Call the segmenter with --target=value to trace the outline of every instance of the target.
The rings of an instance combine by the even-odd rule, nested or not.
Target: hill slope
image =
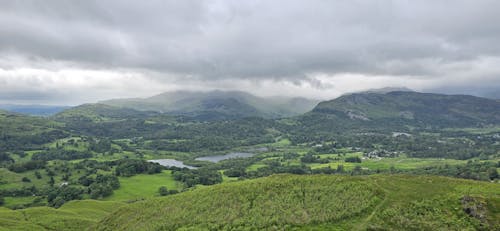
[[[237,118],[257,116],[270,118],[292,116],[307,112],[313,108],[317,103],[317,101],[303,98],[286,98],[272,97],[268,98],[258,97],[244,92],[236,91],[221,91],[201,92],[177,91],[175,92],[169,92],[143,99],[139,98],[131,99],[117,99],[100,102],[104,104],[121,107],[132,108],[138,110],[147,110],[163,112],[173,114],[193,116],[201,118],[211,119],[230,118]]]
[[[164,198],[135,203],[121,208],[104,219],[94,228],[98,230],[175,230],[179,229],[194,230],[298,230],[306,229],[325,230],[364,230],[368,229],[401,230],[460,230],[484,228],[489,229],[500,228],[500,185],[486,182],[478,182],[441,177],[392,175],[378,175],[354,177],[317,175],[309,176],[287,175],[276,175],[265,178],[206,187]]]
[[[56,209],[48,207],[36,207],[18,210],[12,210],[4,208],[0,208],[0,230],[7,230],[11,231],[16,230],[37,230],[41,231],[46,230],[82,230],[98,222],[103,217],[123,205],[121,202],[109,202],[89,200],[83,201],[72,201],[65,204],[60,208]]]
[[[53,121],[46,118],[18,114],[0,110],[0,151],[9,150],[19,150],[19,147],[24,147],[25,150],[30,150],[38,148],[38,146],[56,139],[66,137],[68,134],[63,129],[62,124]]]
[[[144,111],[138,111],[133,109],[116,107],[103,104],[84,104],[79,106],[68,109],[56,114],[53,118],[58,121],[68,122],[69,121],[75,121],[98,122],[103,122],[116,120],[131,119],[137,119],[146,118],[160,114],[159,113]]]
[[[456,126],[480,126],[493,124],[497,125],[500,124],[500,103],[497,101],[479,97],[460,95],[447,95],[411,92],[391,92],[387,93],[357,93],[343,96],[333,100],[319,103],[313,110],[312,113],[334,115],[342,119],[348,119],[352,121],[368,122],[373,121],[382,121],[390,123],[402,122],[408,125],[421,126],[453,127]]]

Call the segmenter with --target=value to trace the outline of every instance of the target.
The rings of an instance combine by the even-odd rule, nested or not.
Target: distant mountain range
[[[291,117],[300,122],[304,127],[316,130],[340,130],[353,128],[414,127],[468,127],[496,125],[500,125],[500,102],[496,100],[465,95],[449,95],[413,92],[414,91],[394,91],[379,93],[370,91],[366,92],[348,94],[332,100],[320,102],[317,106],[315,101],[298,98],[261,98],[242,92],[229,92],[215,91],[213,92],[171,92],[144,99],[123,99],[104,101],[97,104],[86,104],[66,110],[58,114],[54,117],[62,121],[72,120],[102,121],[111,120],[119,120],[129,118],[146,118],[165,114],[175,116],[179,115],[201,121],[226,120],[250,117],[276,118]]]
[[[153,111],[177,115],[183,115],[195,117],[204,120],[226,119],[246,117],[256,117],[273,118],[288,117],[302,114],[313,109],[319,101],[302,98],[272,97],[258,97],[245,92],[237,91],[216,91],[204,92],[177,91],[173,92],[169,92],[146,98],[116,99],[99,102],[102,104],[113,106],[133,109],[143,111]]]
[[[67,106],[61,106],[39,105],[27,105],[7,104],[0,104],[0,109],[3,109],[8,111],[13,112],[29,115],[42,116],[48,116],[56,114],[60,112],[69,108],[71,107]]]

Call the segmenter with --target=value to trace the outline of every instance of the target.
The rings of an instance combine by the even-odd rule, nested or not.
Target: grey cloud
[[[390,1],[368,1],[354,0],[326,1],[226,1],[222,0],[200,1],[193,0],[177,1],[124,1],[120,0],[100,1],[31,1],[0,1],[0,55],[5,57],[14,56],[25,57],[18,67],[42,65],[46,63],[60,62],[77,67],[95,69],[125,69],[144,70],[158,73],[175,74],[204,81],[227,79],[271,79],[294,82],[308,82],[314,87],[326,89],[334,86],[309,79],[309,73],[324,73],[332,75],[344,73],[357,73],[369,76],[375,75],[410,76],[414,78],[452,78],[461,72],[448,68],[455,65],[466,69],[484,57],[500,58],[500,25],[500,2],[492,0]],[[468,72],[470,82],[482,77],[484,71]],[[0,68],[10,68],[13,63],[3,63],[0,58]],[[500,70],[490,66],[493,71],[500,76]]]

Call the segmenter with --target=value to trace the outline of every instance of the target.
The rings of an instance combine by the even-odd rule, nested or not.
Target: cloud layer
[[[348,91],[387,86],[405,86],[419,90],[485,95],[500,91],[500,28],[500,2],[492,0],[390,1],[216,1],[71,1],[0,1],[0,101],[28,101],[74,103],[126,96],[145,96],[167,90],[186,89],[198,90],[219,89],[245,90],[262,95],[282,94],[320,98],[331,98]]]

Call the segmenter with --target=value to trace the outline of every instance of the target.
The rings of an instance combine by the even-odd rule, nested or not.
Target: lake
[[[192,169],[196,169],[197,168],[192,166],[186,165],[181,161],[180,161],[173,159],[158,159],[156,160],[148,160],[148,162],[158,163],[159,164],[163,166],[170,167],[175,167]]]
[[[251,153],[241,152],[234,152],[227,154],[223,155],[207,156],[196,158],[195,160],[203,161],[207,161],[216,163],[223,160],[234,158],[246,158],[254,156],[256,154]]]

